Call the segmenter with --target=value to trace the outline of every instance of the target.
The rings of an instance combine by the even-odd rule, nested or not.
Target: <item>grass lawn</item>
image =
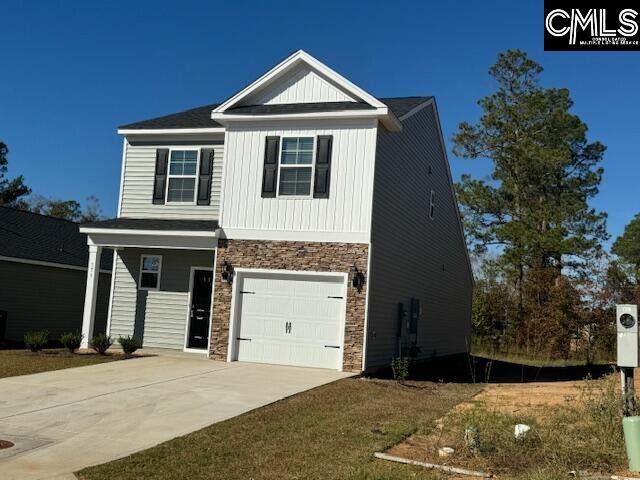
[[[123,355],[113,354],[104,355],[92,354],[72,354],[63,349],[47,349],[37,353],[32,352],[20,349],[21,350],[0,350],[0,378],[37,373],[42,372],[102,363],[122,359]]]
[[[372,454],[395,444],[414,432],[431,429],[435,421],[457,404],[468,399],[480,390],[479,386],[423,382],[415,382],[403,387],[392,381],[345,379],[292,397],[122,459],[80,471],[80,478],[88,480],[143,479],[326,479],[388,480],[410,478],[419,479],[438,479],[443,477],[424,470],[373,459]]]

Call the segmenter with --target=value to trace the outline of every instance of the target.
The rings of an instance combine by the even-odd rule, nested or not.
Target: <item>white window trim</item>
[[[138,281],[138,290],[149,291],[159,291],[161,282],[162,260],[163,260],[162,255],[152,254],[142,254],[140,260],[139,274]],[[156,288],[148,287],[143,287],[141,281],[143,273],[157,273],[158,276]],[[144,259],[148,257],[159,257],[159,266],[157,272],[148,270],[144,271],[143,266]]]
[[[435,192],[432,188],[430,192],[429,210],[428,215],[429,213],[429,217],[432,221],[435,217],[435,207],[436,205],[434,200],[435,194]]]
[[[278,156],[278,167],[277,190],[277,197],[285,199],[313,199],[313,193],[315,174],[316,159],[317,137],[316,135],[304,136],[306,135],[298,135],[296,136],[284,136],[280,138],[280,142]],[[310,191],[308,195],[285,195],[280,193],[281,168],[285,168],[307,167],[305,168],[311,167]],[[298,139],[301,138],[313,138],[312,156],[312,160],[311,164],[282,164],[282,152],[285,139]]]
[[[198,185],[198,180],[200,169],[200,148],[176,147],[170,147],[167,166],[167,179],[165,189],[165,205],[197,205]],[[196,171],[194,175],[180,175],[170,174],[171,161],[172,151],[196,151]],[[170,178],[194,178],[194,190],[193,201],[187,202],[169,201],[168,196]]]

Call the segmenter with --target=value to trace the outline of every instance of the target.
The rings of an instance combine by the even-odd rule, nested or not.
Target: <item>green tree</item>
[[[23,197],[27,195],[31,192],[30,188],[26,185],[23,176],[21,175],[13,179],[6,178],[6,174],[8,169],[8,148],[6,144],[0,141],[0,205],[4,205],[13,206]]]
[[[637,214],[625,227],[623,234],[616,239],[612,247],[612,252],[620,258],[624,262],[632,267],[636,280],[640,279],[640,214]]]
[[[19,208],[41,214],[81,223],[95,221],[103,218],[102,211],[99,200],[94,196],[87,197],[84,209],[77,200],[63,200],[52,198],[48,198],[40,195],[36,195],[19,203]]]
[[[497,81],[497,91],[479,101],[482,113],[478,124],[463,122],[453,139],[455,155],[471,159],[490,159],[493,168],[489,178],[481,180],[464,175],[457,188],[470,244],[480,253],[492,245],[500,252],[506,269],[515,274],[519,293],[519,318],[523,320],[525,304],[525,276],[536,270],[540,270],[533,277],[552,283],[567,269],[576,271],[585,266],[607,237],[605,225],[607,214],[596,212],[587,202],[597,193],[603,171],[598,166],[606,147],[598,142],[589,143],[586,138],[587,126],[580,118],[570,112],[573,103],[566,88],[543,88],[539,83],[542,67],[520,50],[510,50],[500,54],[488,73]],[[536,291],[536,300],[541,306],[549,299],[549,290]],[[553,271],[550,279],[546,269]]]

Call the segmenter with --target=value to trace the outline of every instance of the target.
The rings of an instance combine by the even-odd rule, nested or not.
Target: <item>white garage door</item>
[[[343,346],[343,320],[345,309],[345,295],[344,277],[301,274],[245,274],[239,275],[237,287],[237,324],[236,328],[237,360],[244,361],[337,369],[341,369]]]

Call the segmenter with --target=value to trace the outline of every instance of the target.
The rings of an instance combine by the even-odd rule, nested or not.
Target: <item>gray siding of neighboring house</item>
[[[398,303],[402,302],[408,312],[412,296],[419,299],[422,307],[422,314],[417,330],[417,345],[420,349],[419,356],[424,358],[466,352],[471,320],[472,279],[467,260],[464,241],[459,223],[446,160],[433,106],[427,106],[403,122],[403,131],[395,134],[379,129],[376,157],[372,225],[372,249],[368,315],[366,367],[389,365],[397,350]],[[435,218],[429,219],[430,190],[435,192]]]
[[[215,150],[211,191],[211,202],[209,206],[177,204],[153,205],[152,200],[155,168],[156,148],[169,148],[168,145],[151,145],[145,144],[126,145],[121,207],[120,216],[133,218],[184,219],[203,219],[210,220],[219,218],[223,164],[223,154],[224,146],[220,144],[212,145]],[[199,149],[207,145],[200,144],[192,146],[183,144],[182,148],[195,148]]]
[[[143,346],[183,350],[188,309],[188,301],[190,270],[192,266],[213,268],[215,251],[170,250],[126,248],[117,252],[110,331],[110,335],[116,340],[118,336],[133,335],[142,338]],[[137,290],[139,275],[141,254],[162,255],[160,290],[156,291]]]
[[[0,310],[7,310],[8,317],[5,336],[7,340],[22,342],[25,331],[48,329],[50,341],[57,341],[62,333],[81,329],[85,295],[86,271],[5,261],[0,261]],[[105,333],[106,321],[108,306],[111,274],[101,272],[99,280],[95,325],[94,329],[95,333]]]

